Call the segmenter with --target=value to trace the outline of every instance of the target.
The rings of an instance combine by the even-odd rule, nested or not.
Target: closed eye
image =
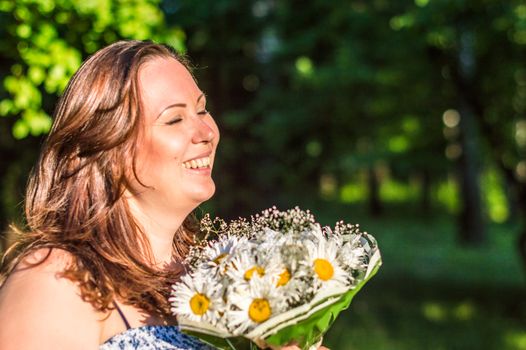
[[[199,115],[207,115],[209,112],[207,110],[203,110],[197,113]]]
[[[182,118],[178,116],[173,119],[172,119],[167,122],[166,121],[166,125],[172,125],[177,123],[181,121],[182,119]]]

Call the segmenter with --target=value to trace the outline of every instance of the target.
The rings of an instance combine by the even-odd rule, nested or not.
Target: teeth
[[[189,161],[183,163],[183,167],[187,169],[193,169],[200,168],[209,167],[210,163],[210,157],[203,157],[205,158],[196,159]]]

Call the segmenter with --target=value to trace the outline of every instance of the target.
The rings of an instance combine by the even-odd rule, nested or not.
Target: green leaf
[[[41,84],[44,80],[46,76],[45,72],[43,68],[38,66],[30,66],[28,70],[28,76],[31,81],[36,85],[37,85]]]
[[[3,99],[5,100],[0,101],[0,116],[5,116],[9,114],[14,108],[14,104],[12,100],[8,99]]]
[[[18,119],[15,123],[12,130],[13,137],[16,139],[22,139],[28,136],[29,132],[29,127],[26,122],[22,119]]]
[[[50,130],[52,123],[51,119],[45,112],[41,111],[29,110],[25,110],[22,117],[26,123],[29,128],[31,135],[36,136],[46,133]]]
[[[15,93],[17,90],[19,85],[18,84],[18,80],[16,77],[12,76],[7,76],[4,80],[4,86],[7,91],[11,93]]]
[[[6,0],[2,0],[1,2],[0,0],[0,12],[11,12],[13,9],[15,5],[14,2]]]
[[[188,334],[197,338],[201,340],[201,341],[218,349],[225,350],[242,350],[253,349],[251,348],[256,345],[251,342],[247,338],[239,337],[223,338],[207,334],[182,329],[182,332]],[[255,348],[257,349],[257,345]]]
[[[185,39],[186,41],[186,35],[182,29],[178,28],[172,28],[159,35],[155,36],[154,40],[156,41],[165,43],[174,48],[177,52],[182,53],[186,53]]]
[[[16,30],[17,34],[20,38],[26,39],[30,37],[32,32],[31,26],[30,26],[27,24],[23,23],[18,26]]]
[[[37,2],[38,6],[39,12],[43,14],[48,14],[52,12],[54,10],[55,6],[55,1],[51,0],[40,0]]]

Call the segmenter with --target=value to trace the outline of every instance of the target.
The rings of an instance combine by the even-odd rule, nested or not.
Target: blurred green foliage
[[[0,116],[14,115],[18,117],[12,129],[13,135],[16,139],[22,139],[30,135],[37,136],[48,132],[51,125],[50,110],[55,99],[64,89],[70,77],[79,67],[84,58],[101,47],[122,38],[143,40],[150,39],[170,44],[180,51],[184,51],[184,32],[177,27],[167,28],[164,21],[164,15],[158,6],[160,1],[151,0],[137,1],[86,0],[72,1],[48,0],[1,0],[0,5],[0,17],[2,21],[2,35],[0,39],[0,51],[5,65],[10,65],[10,71],[2,74],[5,93],[0,103]],[[47,105],[44,99],[52,99]]]
[[[298,1],[238,0],[194,1],[149,0],[117,1],[0,0],[0,80],[0,115],[10,117],[2,121],[2,173],[4,192],[3,220],[13,219],[13,208],[19,201],[24,182],[12,174],[23,174],[33,160],[39,137],[49,131],[55,101],[82,60],[102,46],[123,38],[148,39],[169,43],[180,51],[188,51],[196,66],[195,73],[203,89],[209,93],[210,108],[218,120],[223,134],[218,169],[220,206],[213,201],[209,204],[225,216],[246,214],[273,204],[286,204],[313,194],[322,200],[369,203],[371,215],[380,215],[384,202],[419,202],[424,213],[431,213],[434,206],[443,207],[452,214],[463,216],[474,200],[464,184],[482,181],[480,209],[489,221],[502,222],[520,217],[525,211],[526,155],[526,71],[523,64],[526,30],[525,5],[520,1],[384,1],[311,1],[307,6]],[[462,105],[476,115],[476,124],[463,126]],[[481,174],[467,172],[461,165],[468,162]],[[16,155],[23,149],[27,156]]]
[[[201,2],[166,0],[162,4],[169,22],[181,24],[187,34],[188,51],[197,66],[196,74],[204,90],[210,92],[211,112],[218,118],[223,135],[217,177],[220,203],[215,206],[222,215],[241,215],[274,204],[288,205],[314,195],[324,200],[368,203],[372,215],[381,214],[383,202],[419,202],[423,212],[429,214],[443,206],[453,215],[465,217],[474,211],[483,213],[457,229],[477,231],[474,221],[502,221],[519,219],[525,215],[526,153],[526,92],[524,60],[526,47],[520,39],[526,25],[523,1],[384,1],[311,1],[307,4],[297,1],[257,1],[239,2],[228,0]],[[469,187],[481,195],[480,201]]]

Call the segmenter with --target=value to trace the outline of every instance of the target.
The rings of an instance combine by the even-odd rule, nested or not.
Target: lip
[[[196,157],[188,159],[188,160],[183,161],[183,163],[186,162],[197,159],[205,157],[209,157],[212,153],[212,151],[208,151],[206,152],[201,154],[196,156]]]
[[[210,175],[212,170],[211,167],[208,167],[206,168],[187,169],[184,169],[190,172],[195,174],[206,175]]]

